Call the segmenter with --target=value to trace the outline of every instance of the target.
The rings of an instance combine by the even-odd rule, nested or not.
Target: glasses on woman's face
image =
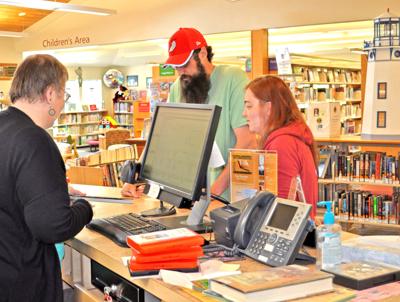
[[[68,92],[65,91],[64,94],[64,102],[67,103],[71,96]]]

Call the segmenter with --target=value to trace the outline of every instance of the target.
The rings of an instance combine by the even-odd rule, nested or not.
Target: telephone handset
[[[252,235],[256,230],[256,228],[263,217],[265,212],[267,213],[275,197],[272,193],[264,191],[259,193],[253,198],[249,200],[247,204],[242,211],[234,233],[234,241],[239,248],[246,248],[250,240]]]

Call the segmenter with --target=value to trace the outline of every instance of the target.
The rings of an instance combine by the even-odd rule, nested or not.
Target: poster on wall
[[[65,92],[69,94],[71,96],[66,104],[65,109],[65,111],[75,111],[80,109],[80,93],[79,84],[78,80],[67,80],[65,88]]]
[[[285,48],[276,48],[275,50],[276,60],[278,72],[279,75],[285,75],[292,74],[292,70],[291,61],[290,55],[288,47],[283,47]]]
[[[149,89],[150,89],[150,87],[152,83],[152,77],[146,77],[146,88]]]
[[[138,75],[128,75],[127,78],[127,86],[130,87],[138,87]]]
[[[84,80],[82,86],[82,103],[85,104],[92,104],[96,105],[97,108],[103,108],[102,88],[102,84],[101,80]]]

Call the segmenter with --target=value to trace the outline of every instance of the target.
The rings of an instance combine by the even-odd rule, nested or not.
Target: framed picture
[[[377,98],[380,99],[386,99],[387,97],[387,83],[385,82],[378,82],[377,85],[378,83],[377,92]]]
[[[152,84],[152,77],[146,77],[146,88],[149,89],[151,84]]]
[[[138,87],[138,75],[128,75],[127,78],[127,86],[130,87]]]
[[[82,110],[85,111],[89,111],[89,106],[87,105],[82,105]]]
[[[386,111],[377,111],[377,128],[386,128]]]

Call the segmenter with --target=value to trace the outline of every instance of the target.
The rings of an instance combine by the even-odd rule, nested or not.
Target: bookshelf
[[[350,134],[355,135],[361,133],[362,109],[362,78],[360,69],[351,69],[347,68],[314,66],[292,65],[293,70],[293,74],[289,75],[280,75],[289,85],[301,111],[306,114],[310,114],[307,111],[309,104],[315,102],[340,102],[341,108],[341,114],[342,134],[348,135]]]
[[[318,181],[319,184],[336,184],[336,185],[340,184],[356,186],[363,186],[367,185],[373,186],[394,187],[399,187],[400,189],[400,183],[392,183],[381,181],[355,181],[343,178],[339,178],[321,179],[321,177]]]
[[[145,119],[151,118],[150,117],[150,102],[141,100],[137,100],[139,101],[134,101],[134,112],[133,116],[134,132],[134,137],[141,137],[142,135],[142,130],[144,129],[145,123]]]
[[[81,184],[86,184],[106,186],[121,187],[123,184],[121,180],[121,169],[125,160],[137,160],[138,158],[136,146],[125,146],[127,147],[122,147],[105,150],[90,154],[89,156],[70,162],[70,168],[67,172],[71,182]]]
[[[324,179],[319,178],[319,200],[333,200],[335,204],[335,214],[339,222],[347,228],[360,229],[365,233],[376,231],[378,227],[383,230],[393,228],[400,227],[400,141],[394,140],[364,140],[360,137],[343,136],[336,138],[317,138],[316,142],[320,149],[330,153],[329,171]]]
[[[125,128],[129,130],[133,133],[134,126],[133,123],[133,105],[134,101],[130,100],[121,100],[113,104],[113,113],[112,115],[116,122],[117,122],[119,127]]]
[[[98,138],[99,123],[103,117],[107,112],[106,110],[97,110],[93,111],[76,111],[62,112],[57,122],[53,126],[53,138],[57,140],[62,141],[66,139],[70,135],[76,139],[78,148],[79,147],[89,146],[87,144],[87,140],[97,140]]]

